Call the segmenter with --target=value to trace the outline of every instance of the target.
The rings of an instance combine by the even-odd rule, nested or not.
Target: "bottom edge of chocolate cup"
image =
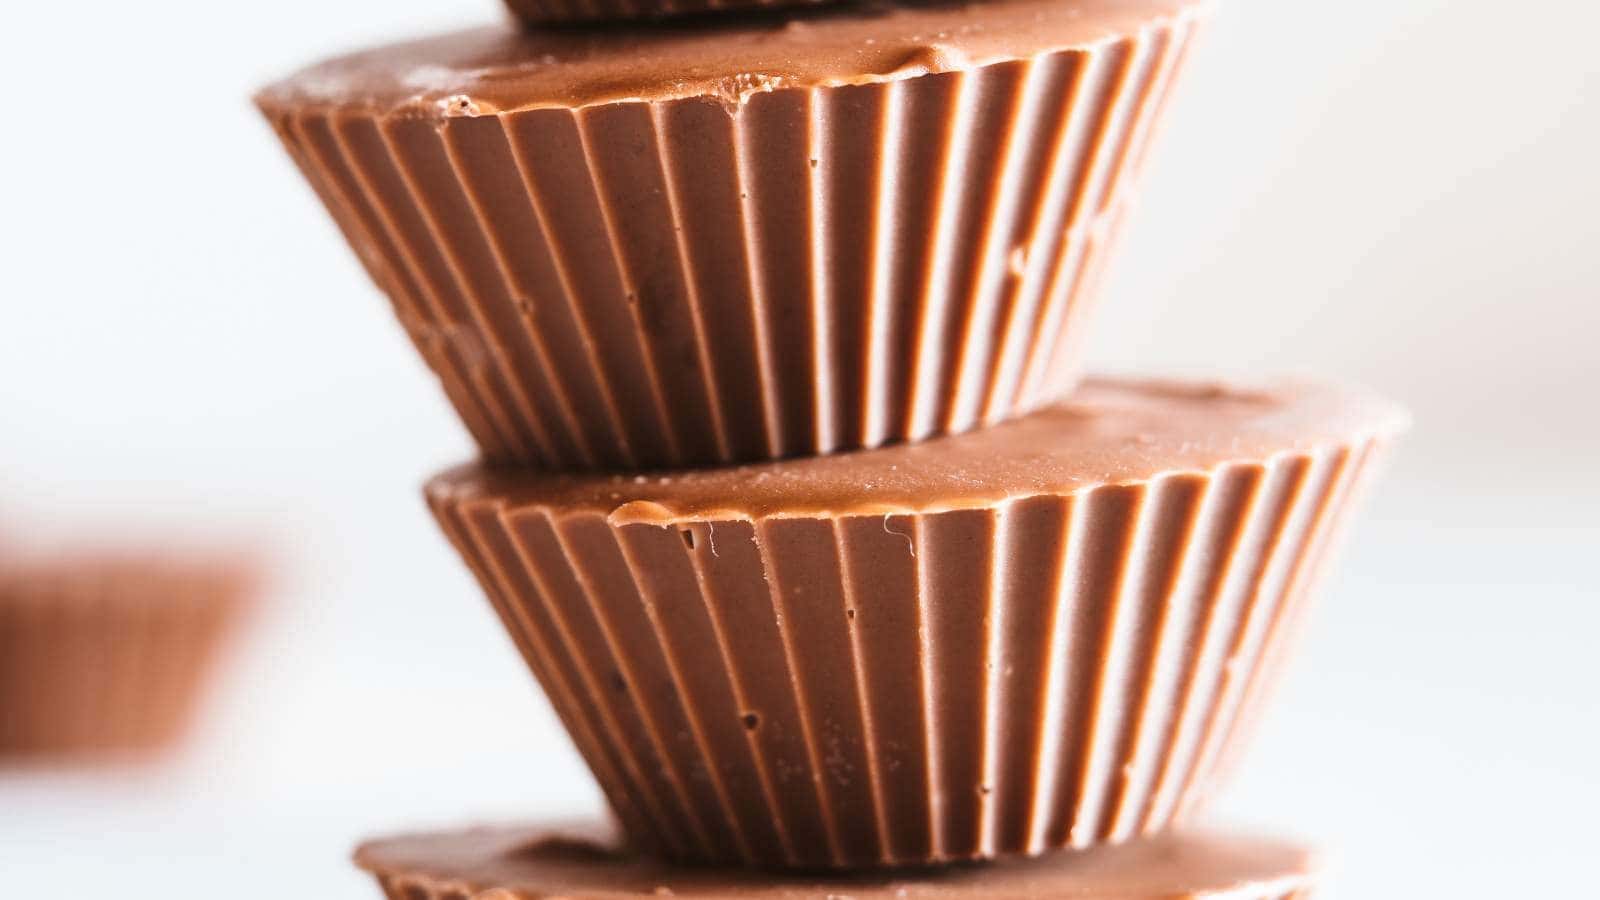
[[[1316,852],[1291,841],[1208,831],[1169,832],[1120,845],[979,864],[843,873],[793,873],[677,865],[625,848],[615,836],[593,826],[505,825],[381,838],[363,843],[355,853],[356,865],[374,876],[386,895],[397,900],[430,900],[652,896],[695,897],[754,897],[949,898],[1093,897],[1102,900],[1170,900],[1226,897],[1230,900],[1286,900],[1310,896],[1322,868]]]

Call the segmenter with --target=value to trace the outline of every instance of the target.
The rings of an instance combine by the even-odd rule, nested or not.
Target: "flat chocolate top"
[[[1312,884],[1317,864],[1310,850],[1286,842],[1197,833],[1164,835],[1120,845],[984,865],[961,865],[941,869],[827,876],[785,876],[735,870],[681,868],[626,854],[607,839],[539,828],[510,826],[379,839],[357,849],[356,864],[377,875],[425,887],[437,894],[453,889],[469,896],[499,888],[510,898],[585,898],[591,900],[640,896],[687,898],[756,897],[785,898],[1061,898],[1076,897],[1100,900],[1176,900],[1180,898],[1259,900],[1282,897]]]
[[[604,28],[518,30],[508,25],[468,30],[360,52],[318,64],[263,90],[257,100],[265,107],[326,107],[370,114],[431,116],[480,115],[543,107],[571,108],[632,100],[652,101],[709,95],[733,104],[756,92],[784,88],[869,83],[958,69],[1092,45],[1136,33],[1142,26],[1196,13],[1210,0],[973,0],[966,2],[887,5],[879,2],[760,15],[716,16],[685,23],[612,24]]]
[[[960,435],[873,450],[730,467],[644,474],[585,475],[512,472],[470,465],[448,471],[431,480],[426,490],[437,495],[483,495],[566,513],[601,512],[615,524],[750,519],[775,517],[901,514],[989,506],[1011,498],[1073,493],[1105,484],[1142,482],[1170,473],[1208,471],[1231,462],[1262,462],[1279,453],[1311,451],[1399,433],[1408,423],[1403,410],[1389,402],[1329,386],[1294,380],[1256,384],[1091,378],[1066,401],[1000,425]]]

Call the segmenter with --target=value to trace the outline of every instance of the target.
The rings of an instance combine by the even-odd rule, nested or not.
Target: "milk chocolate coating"
[[[835,0],[507,0],[507,5],[518,18],[529,24],[568,22],[620,22],[639,19],[648,20],[699,14],[732,14],[794,6],[811,5],[839,1]]]
[[[515,30],[488,26],[381,47],[328,60],[263,89],[256,99],[265,106],[295,110],[312,108],[385,117],[400,115],[434,119],[554,108],[567,110],[616,103],[717,97],[733,105],[782,88],[818,88],[889,83],[931,74],[949,74],[1053,53],[1089,51],[1167,29],[1174,23],[1189,24],[1210,5],[1203,0],[961,0],[940,3],[868,3],[760,17],[709,18],[688,23],[621,25],[604,28]]]
[[[171,747],[184,735],[220,649],[252,599],[255,578],[242,563],[96,554],[52,559],[0,561],[0,762],[151,754]]]
[[[366,843],[356,852],[357,865],[376,876],[386,896],[394,900],[446,900],[450,898],[613,900],[629,897],[720,898],[848,898],[866,900],[881,898],[995,898],[999,900],[1074,898],[1081,900],[1285,900],[1308,897],[1317,877],[1317,862],[1310,850],[1287,842],[1199,832],[1167,834],[1119,846],[981,866],[876,874],[790,877],[723,869],[678,868],[628,851],[611,840],[587,836],[596,829],[576,831],[517,825],[382,839]]]
[[[853,454],[658,475],[542,475],[469,466],[438,476],[425,490],[436,516],[480,581],[627,830],[639,844],[677,859],[799,868],[848,868],[978,859],[1121,841],[1160,830],[1198,806],[1256,704],[1358,483],[1404,416],[1384,402],[1308,383],[1251,386],[1093,379],[1067,402],[979,432]]]
[[[1203,7],[1187,0],[989,0],[967,4],[850,7],[645,27],[467,31],[348,56],[312,68],[260,93],[259,104],[376,279],[488,459],[568,470],[667,467],[814,455],[965,431],[1050,403],[1077,381],[1085,318],[1147,147]]]

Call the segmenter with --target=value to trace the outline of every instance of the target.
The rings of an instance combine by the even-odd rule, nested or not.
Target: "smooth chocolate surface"
[[[356,864],[375,875],[386,893],[396,900],[442,900],[447,897],[596,900],[631,897],[722,898],[726,897],[873,900],[877,898],[966,898],[1118,900],[1277,900],[1308,895],[1319,869],[1313,852],[1291,842],[1198,832],[1163,835],[1117,847],[1051,855],[1039,859],[891,874],[788,877],[733,870],[678,868],[631,853],[612,841],[591,836],[596,829],[570,830],[507,826],[379,839],[365,844],[356,852]]]
[[[807,869],[926,865],[1119,843],[1162,831],[1205,805],[1224,761],[1240,748],[1356,496],[1404,418],[1392,404],[1333,388],[1283,383],[1245,386],[1093,379],[1065,403],[980,432],[859,453],[730,468],[616,476],[557,475],[466,467],[435,478],[426,489],[434,514],[482,585],[628,832],[640,845],[679,860]]]
[[[682,24],[652,23],[589,29],[473,29],[370,50],[315,65],[261,91],[257,100],[266,107],[301,108],[311,106],[380,115],[471,116],[545,108],[574,108],[628,101],[660,101],[709,95],[734,105],[754,94],[779,89],[870,84],[967,69],[1055,52],[1093,48],[1155,25],[1193,16],[1210,5],[1204,0],[973,0],[953,3],[867,3],[763,16],[709,17]]]

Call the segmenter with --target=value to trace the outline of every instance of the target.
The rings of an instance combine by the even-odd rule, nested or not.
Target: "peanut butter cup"
[[[254,596],[254,571],[243,563],[118,552],[0,560],[0,763],[25,761],[47,763],[61,759],[146,756],[172,747],[186,732],[219,652]]]
[[[1178,822],[1206,796],[1219,760],[1236,743],[1362,477],[1405,419],[1391,404],[1303,382],[1251,386],[1093,378],[1064,402],[980,431],[878,450],[732,467],[627,475],[545,474],[472,465],[437,476],[425,490],[432,509],[484,588],[635,842],[679,860],[832,869],[974,860],[1126,841]]]
[[[865,448],[971,430],[1050,403],[1077,381],[1086,313],[1152,133],[1206,4],[1201,0],[975,0],[969,3],[852,5],[755,17],[709,17],[668,26],[466,31],[368,51],[317,65],[261,92],[258,103],[369,269],[488,459],[558,469],[653,468],[754,461]]]

